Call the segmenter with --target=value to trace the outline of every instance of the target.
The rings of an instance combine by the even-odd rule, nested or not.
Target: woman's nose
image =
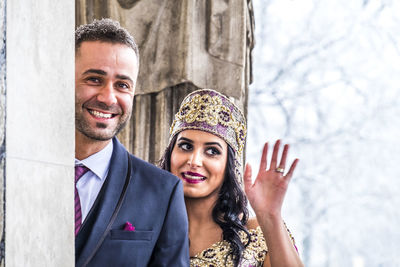
[[[200,152],[201,151],[193,151],[190,156],[188,160],[188,164],[192,167],[198,167],[202,166],[202,156]]]

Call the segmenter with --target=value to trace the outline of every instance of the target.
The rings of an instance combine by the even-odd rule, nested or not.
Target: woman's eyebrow
[[[184,137],[181,137],[177,140],[180,141],[182,140],[192,143],[194,142],[190,139]]]
[[[222,145],[218,142],[208,142],[204,144],[207,145],[216,145],[220,147],[222,150]]]

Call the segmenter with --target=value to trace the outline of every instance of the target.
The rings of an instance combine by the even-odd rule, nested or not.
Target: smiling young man
[[[188,266],[189,259],[188,244],[188,225],[182,190],[182,185],[178,178],[153,166],[128,153],[115,136],[124,127],[131,115],[135,86],[139,68],[137,46],[129,33],[116,22],[109,19],[103,19],[77,28],[75,36],[75,122],[76,126],[75,137],[75,206],[76,266]]]

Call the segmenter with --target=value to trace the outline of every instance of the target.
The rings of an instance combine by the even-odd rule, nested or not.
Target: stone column
[[[6,18],[5,13],[6,10],[4,1],[0,1],[0,266],[4,266],[5,246],[5,229],[4,225],[5,221],[4,202],[5,162],[5,122],[6,114],[5,110],[6,106],[5,96],[6,88],[5,80],[6,72],[6,68],[5,33],[6,35],[5,28],[5,22]]]
[[[8,0],[6,10],[6,163],[5,186],[6,190],[5,205],[5,262],[6,266],[74,266],[74,210],[73,206],[74,186],[74,71],[74,19],[75,15],[74,2],[68,1],[38,0]],[[1,65],[3,71],[4,61],[0,59]],[[0,82],[0,88],[4,88],[4,82]],[[4,89],[0,98],[2,101]],[[4,116],[0,114],[0,121]],[[0,104],[3,109],[4,102]]]

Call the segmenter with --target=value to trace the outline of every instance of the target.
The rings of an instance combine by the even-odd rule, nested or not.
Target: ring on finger
[[[283,174],[284,172],[284,168],[280,167],[279,167],[274,170],[277,172]]]

